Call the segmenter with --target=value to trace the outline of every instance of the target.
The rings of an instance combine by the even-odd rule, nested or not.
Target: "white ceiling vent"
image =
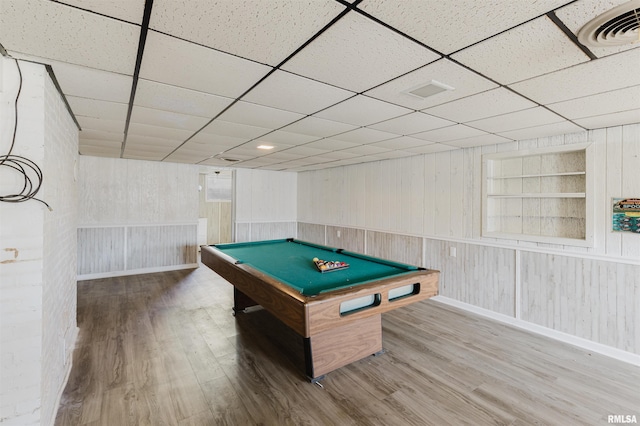
[[[442,92],[450,90],[454,90],[455,88],[435,80],[432,80],[428,83],[424,83],[406,90],[402,92],[421,99],[424,99]]]
[[[603,13],[590,21],[582,27],[578,34],[578,38],[581,43],[587,46],[594,47],[602,47],[622,45],[640,41],[640,35],[639,31],[640,23],[640,0],[633,0],[613,8],[608,11]]]

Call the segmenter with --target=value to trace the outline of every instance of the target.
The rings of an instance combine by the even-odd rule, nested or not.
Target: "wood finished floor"
[[[86,281],[78,283],[78,324],[81,330],[74,354],[73,368],[58,411],[56,425],[458,425],[605,425],[609,414],[640,415],[640,368],[626,364],[452,308],[433,301],[421,302],[383,315],[383,343],[387,353],[365,359],[331,373],[322,381],[323,388],[305,381],[301,340],[263,310],[232,317],[232,286],[205,267],[195,270]]]

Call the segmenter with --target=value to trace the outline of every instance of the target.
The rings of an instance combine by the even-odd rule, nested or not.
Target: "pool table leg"
[[[234,304],[233,311],[234,315],[239,312],[245,312],[246,308],[258,305],[255,301],[234,286]]]
[[[383,354],[382,339],[381,314],[379,314],[324,331],[304,339],[305,359],[305,365],[306,373],[312,383],[322,379],[324,375],[343,366],[369,356]]]

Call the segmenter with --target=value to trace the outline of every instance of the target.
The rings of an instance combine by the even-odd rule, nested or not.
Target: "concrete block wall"
[[[53,423],[59,397],[71,364],[70,354],[75,340],[76,330],[75,264],[76,190],[73,180],[73,165],[77,156],[77,132],[43,65],[20,61],[23,78],[22,90],[18,104],[18,124],[13,154],[27,157],[42,168],[44,175],[43,187],[37,196],[47,200],[54,209],[51,213],[43,204],[33,200],[21,203],[0,203],[0,421],[1,425],[48,425]],[[6,154],[10,147],[14,126],[14,104],[19,84],[18,72],[15,61],[0,57],[0,154]],[[0,167],[0,195],[13,194],[22,187],[24,179],[7,167]]]

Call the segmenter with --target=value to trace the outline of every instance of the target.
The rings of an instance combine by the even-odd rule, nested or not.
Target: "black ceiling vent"
[[[624,45],[636,42],[640,42],[640,0],[631,0],[631,1],[613,8],[608,11],[603,13],[590,21],[581,28],[578,34],[579,41],[586,46],[593,47],[603,47]]]

